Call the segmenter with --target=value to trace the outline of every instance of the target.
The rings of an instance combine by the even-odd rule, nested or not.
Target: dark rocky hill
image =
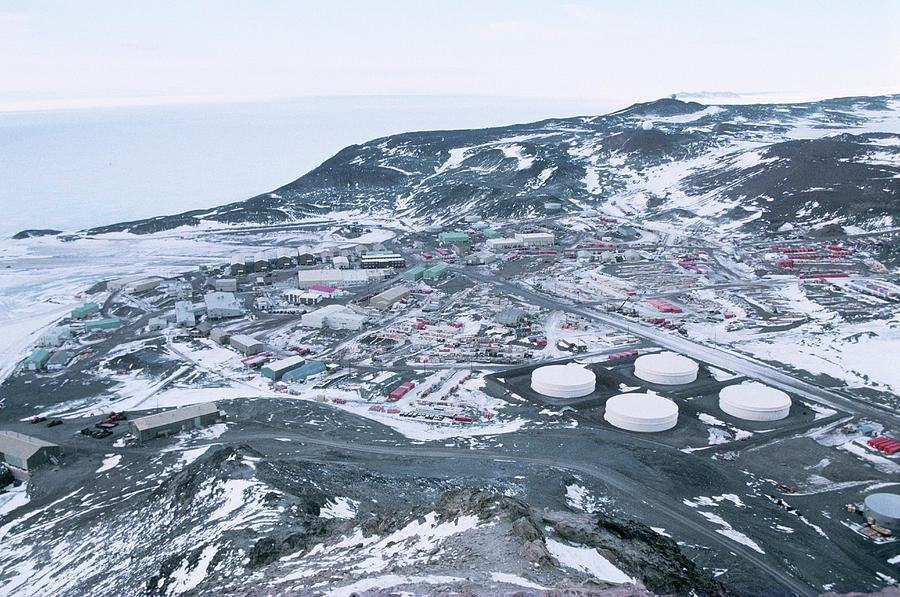
[[[833,225],[867,228],[895,224],[900,212],[900,96],[835,98],[814,103],[711,106],[669,99],[635,105],[608,115],[560,119],[487,129],[404,133],[347,147],[302,177],[274,191],[222,207],[93,228],[91,234],[120,231],[142,234],[210,222],[226,224],[275,224],[325,216],[351,219],[374,215],[403,218],[406,222],[449,223],[472,213],[487,217],[525,217],[543,214],[546,200],[560,201],[569,212],[589,207],[617,214],[659,219],[702,218],[710,224],[728,222],[744,228],[775,228],[787,220],[812,228]]]

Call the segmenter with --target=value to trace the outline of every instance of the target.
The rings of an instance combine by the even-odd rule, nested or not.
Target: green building
[[[33,353],[26,358],[24,362],[24,368],[31,371],[40,370],[44,368],[51,355],[50,351],[43,349],[36,349]]]
[[[363,255],[370,256],[377,256],[390,255],[394,254],[394,251],[386,250],[380,250],[378,251],[368,251]]]
[[[100,309],[98,304],[93,302],[88,302],[71,311],[71,317],[74,319],[83,319],[94,314],[98,313]]]
[[[121,325],[119,318],[109,318],[93,321],[89,321],[85,323],[85,332],[90,332],[98,330],[113,329],[120,327]]]
[[[439,240],[444,243],[451,243],[464,242],[469,240],[469,234],[462,232],[443,232],[438,235]]]
[[[22,470],[31,470],[49,462],[58,462],[61,454],[58,445],[33,437],[9,430],[0,430],[0,459],[10,465]]]
[[[416,281],[421,280],[425,271],[425,268],[421,266],[416,266],[403,274],[402,277],[404,280],[411,281]]]
[[[441,278],[447,273],[448,269],[447,265],[442,263],[435,266],[423,272],[423,278],[426,280],[436,280]]]
[[[490,229],[486,229],[483,231],[483,235],[487,238],[492,239],[501,237],[500,233],[494,230]]]

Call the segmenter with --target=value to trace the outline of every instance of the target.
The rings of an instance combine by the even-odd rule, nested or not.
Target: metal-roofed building
[[[288,372],[301,367],[305,364],[305,359],[299,356],[290,357],[270,362],[261,368],[261,374],[264,376],[276,381],[279,380]]]
[[[138,441],[150,440],[171,435],[186,430],[207,426],[224,420],[225,416],[214,402],[190,405],[131,420],[129,425],[130,431]]]
[[[508,326],[515,326],[524,318],[525,313],[522,309],[514,308],[506,308],[497,313],[494,318],[497,323]]]
[[[225,292],[217,292],[213,291],[206,294],[204,298],[208,318],[213,319],[217,319],[242,316],[244,312],[239,301],[233,293]]]
[[[60,450],[59,446],[50,442],[9,430],[0,430],[0,455],[3,461],[10,465],[23,470],[31,470],[43,464],[57,460],[60,456]]]
[[[57,371],[64,368],[72,357],[72,353],[67,350],[60,350],[53,353],[53,354],[48,360],[45,365],[48,371]]]
[[[188,300],[183,301],[176,301],[174,305],[175,309],[175,317],[176,325],[184,327],[193,327],[196,323],[196,317],[193,309],[193,303]]]
[[[257,354],[263,351],[263,344],[258,340],[250,336],[242,334],[232,335],[229,340],[230,345],[247,356]]]
[[[221,278],[214,281],[214,290],[222,292],[237,292],[237,280],[233,278]]]
[[[327,367],[323,362],[317,361],[309,361],[300,367],[289,371],[282,375],[282,381],[291,382],[300,382],[304,381],[309,377],[326,371]]]
[[[426,280],[435,280],[439,279],[444,276],[448,271],[448,266],[442,263],[426,270],[423,274],[423,278]]]
[[[373,307],[380,310],[386,310],[396,303],[410,295],[409,289],[404,286],[396,286],[376,295],[370,299],[369,304]]]
[[[112,317],[114,318],[109,318],[85,322],[85,332],[91,332],[96,330],[115,329],[121,326],[120,318]]]
[[[83,319],[100,311],[99,305],[94,302],[89,302],[75,308],[71,312],[71,317],[74,319]]]
[[[24,369],[31,371],[42,370],[52,354],[49,351],[45,349],[40,348],[33,351],[24,361]]]
[[[460,242],[467,242],[469,239],[469,235],[464,232],[452,231],[454,232],[443,232],[438,235],[438,239],[443,243],[448,243],[448,244]]]
[[[411,281],[417,281],[421,279],[424,273],[425,268],[421,266],[416,266],[404,273],[402,277],[404,280]]]
[[[552,233],[539,233],[519,233],[515,234],[515,238],[524,246],[549,246],[554,244],[555,238]]]

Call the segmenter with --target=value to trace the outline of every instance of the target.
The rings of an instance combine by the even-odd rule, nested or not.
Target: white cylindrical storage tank
[[[678,414],[678,405],[671,400],[655,394],[647,393],[628,393],[614,396],[607,401],[605,410],[604,419],[614,426],[622,429],[639,432],[661,432],[672,428],[677,424]]]
[[[741,419],[753,421],[773,421],[782,419],[788,416],[792,403],[790,397],[784,392],[757,382],[750,382],[723,387],[719,393],[719,406],[721,410],[728,414]]]
[[[696,380],[699,366],[696,362],[686,357],[670,352],[662,352],[640,356],[635,360],[634,371],[635,376],[647,382],[666,385],[676,385],[690,383]]]
[[[534,370],[531,377],[531,388],[536,392],[546,396],[560,398],[573,398],[585,396],[592,393],[596,386],[596,375],[591,371],[574,363],[564,365],[553,365],[541,367]]]
[[[866,497],[864,501],[864,509],[866,517],[872,517],[876,524],[894,530],[900,530],[900,494],[888,493],[873,493]]]

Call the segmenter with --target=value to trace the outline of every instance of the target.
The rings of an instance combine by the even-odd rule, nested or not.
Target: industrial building
[[[327,328],[337,330],[347,329],[350,330],[360,330],[368,318],[364,315],[358,313],[348,307],[341,305],[334,304],[328,305],[312,312],[304,314],[301,318],[301,324],[306,327],[317,328]]]
[[[578,365],[570,363],[565,365],[551,365],[537,368],[531,374],[531,389],[541,395],[557,398],[573,398],[582,397],[594,392],[596,385],[596,375],[591,371]]]
[[[99,313],[100,309],[99,304],[92,302],[88,302],[76,308],[71,311],[71,317],[74,319],[84,319],[97,313]]]
[[[658,395],[650,393],[636,393],[619,394],[610,398],[606,403],[604,419],[615,427],[636,432],[661,432],[672,428],[677,424],[678,414],[678,406],[673,401]]]
[[[757,382],[749,382],[723,387],[719,393],[719,406],[721,410],[728,414],[741,419],[753,421],[773,421],[783,419],[788,416],[792,402],[790,397],[784,392]]]
[[[132,282],[140,280],[146,277],[142,275],[135,275],[108,281],[107,284],[107,290],[111,292],[116,292],[125,289],[126,285]]]
[[[37,343],[40,346],[55,346],[72,337],[71,330],[68,326],[57,326],[43,333],[40,337]]]
[[[666,351],[658,353],[640,356],[635,360],[634,371],[635,376],[647,382],[664,385],[677,385],[690,383],[696,380],[699,368],[697,362],[678,354]]]
[[[196,323],[196,317],[194,311],[194,307],[192,301],[178,301],[174,303],[175,311],[175,324],[182,327],[193,327]]]
[[[244,354],[248,356],[257,354],[263,351],[263,343],[250,336],[242,334],[237,335],[233,335],[229,338],[229,342],[232,347]]]
[[[276,381],[280,380],[285,373],[299,368],[303,366],[306,360],[299,356],[293,356],[283,359],[273,361],[263,366],[260,371],[262,375]]]
[[[143,277],[136,280],[129,281],[125,286],[125,290],[132,292],[140,292],[153,289],[157,287],[162,283],[162,279],[157,277]]]
[[[111,329],[115,329],[121,326],[119,318],[112,317],[114,318],[109,318],[85,322],[85,332],[89,333],[93,331]]]
[[[237,280],[233,278],[222,278],[214,280],[214,290],[221,292],[237,292]]]
[[[360,267],[364,269],[401,268],[406,266],[405,259],[399,254],[388,251],[378,251],[376,252],[369,252],[363,255],[360,260]]]
[[[339,256],[334,257],[332,261],[333,264],[336,269],[350,269],[350,263],[348,257],[341,255],[337,255]]]
[[[43,369],[50,358],[51,354],[48,350],[42,348],[38,348],[31,353],[24,361],[23,365],[25,370],[34,371]]]
[[[28,471],[47,463],[57,461],[60,457],[60,449],[58,445],[30,436],[9,430],[0,430],[0,453],[4,462],[19,469]]]
[[[379,269],[349,270],[328,269],[306,270],[299,270],[298,275],[298,287],[304,289],[314,286],[343,287],[348,287],[361,285],[386,278],[394,274],[392,269],[377,268]]]
[[[221,422],[225,417],[214,402],[191,405],[131,420],[129,424],[130,431],[138,441],[145,441],[167,436],[191,429],[199,428]]]
[[[315,270],[300,270],[298,273],[298,280],[299,288],[304,289],[314,285],[320,285],[341,286],[343,282],[343,278],[342,271],[338,269],[317,269]],[[337,262],[334,267],[338,267]]]
[[[494,250],[501,250],[520,247],[522,246],[522,242],[514,238],[489,238],[486,242],[487,247]]]
[[[151,317],[148,321],[148,331],[155,331],[165,329],[168,327],[169,321],[167,317],[163,316],[156,317]]]
[[[281,379],[286,382],[303,382],[309,377],[326,371],[327,367],[323,362],[317,361],[310,361],[300,367],[284,373]]]
[[[558,211],[562,209],[562,204],[558,202],[544,202],[544,209],[547,211]]]
[[[896,531],[900,530],[900,494],[888,493],[874,493],[867,496],[864,501],[864,512],[867,518],[872,518],[875,524],[879,525],[888,529]]]
[[[217,319],[242,316],[244,311],[239,301],[233,293],[225,292],[214,292],[206,293],[204,300],[206,307],[207,317],[211,319]]]
[[[524,318],[525,314],[524,310],[517,308],[504,308],[495,315],[494,320],[501,325],[510,326],[515,326]]]
[[[469,235],[464,232],[452,231],[454,232],[443,232],[437,235],[440,242],[448,244],[463,242],[469,242]]]
[[[296,305],[314,305],[321,301],[324,295],[320,293],[309,290],[306,291],[297,289],[289,289],[284,291],[283,297],[289,304]]]
[[[210,332],[210,339],[217,343],[221,345],[228,345],[231,337],[231,333],[225,329],[219,328],[213,328]]]
[[[434,266],[428,269],[423,272],[423,279],[427,281],[434,280],[438,280],[448,273],[448,266],[442,263]]]
[[[396,286],[372,297],[369,301],[370,306],[380,310],[387,310],[396,303],[410,295],[409,289],[404,286]]]
[[[166,296],[178,298],[188,298],[192,296],[193,292],[193,287],[189,282],[177,280],[165,281],[162,285],[165,291]]]
[[[487,239],[497,239],[501,238],[501,234],[499,232],[492,229],[486,229],[481,232]]]
[[[526,247],[531,246],[550,246],[554,244],[555,238],[552,233],[515,233],[515,239],[521,243],[521,245]]]
[[[72,352],[65,350],[59,350],[54,353],[47,361],[45,365],[48,371],[57,371],[63,369],[72,358]]]
[[[407,281],[416,281],[421,280],[425,271],[425,268],[421,266],[417,266],[403,273],[402,278]]]

